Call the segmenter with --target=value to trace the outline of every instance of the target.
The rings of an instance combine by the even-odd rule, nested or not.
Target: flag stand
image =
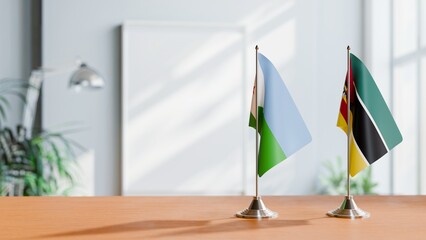
[[[327,215],[331,217],[348,218],[354,219],[355,218],[367,218],[371,215],[369,213],[364,211],[357,206],[354,200],[352,195],[346,195],[340,207],[334,210],[327,212]]]
[[[277,213],[270,210],[266,207],[258,193],[258,178],[259,180],[258,171],[258,165],[259,145],[258,147],[259,142],[258,110],[257,100],[258,96],[257,88],[258,84],[257,85],[258,75],[258,48],[257,44],[255,48],[256,52],[256,65],[255,86],[256,96],[255,100],[256,112],[256,196],[254,196],[252,201],[249,207],[242,211],[236,213],[236,216],[240,218],[255,218],[259,219],[264,218],[275,218],[279,215]]]
[[[236,216],[240,218],[255,218],[259,219],[264,218],[276,218],[279,214],[268,209],[262,201],[260,196],[254,196],[252,201],[249,207],[246,209],[237,213]]]
[[[350,52],[350,48],[348,45],[347,50],[347,65],[348,70],[347,87],[347,136],[348,136],[347,143],[347,193],[340,207],[334,210],[328,211],[327,215],[331,217],[348,218],[354,219],[355,218],[367,218],[371,215],[369,213],[364,211],[357,206],[353,197],[350,193],[350,148],[351,126],[350,110],[351,96],[351,73]]]

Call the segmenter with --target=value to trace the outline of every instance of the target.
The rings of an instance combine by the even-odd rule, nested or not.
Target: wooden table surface
[[[230,239],[373,239],[426,239],[426,196],[355,196],[358,206],[371,213],[371,218],[354,220],[333,218],[325,216],[326,211],[336,208],[344,198],[340,196],[294,196],[280,197],[263,197],[265,204],[271,209],[279,213],[279,218],[268,220],[248,220],[234,217],[234,213],[247,207],[252,197],[19,197],[0,197],[0,239],[217,239],[221,240]]]

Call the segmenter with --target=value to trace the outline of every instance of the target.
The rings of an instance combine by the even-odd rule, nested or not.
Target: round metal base
[[[362,209],[358,208],[354,200],[352,195],[350,196],[345,196],[345,198],[341,206],[338,208],[334,210],[327,212],[327,215],[331,217],[348,218],[354,219],[357,218],[367,218],[371,215],[369,213],[362,210]]]
[[[254,218],[258,219],[267,218],[276,218],[278,215],[278,213],[272,211],[267,208],[266,207],[260,197],[254,197],[249,207],[246,209],[237,213],[236,214],[237,217],[242,218]]]

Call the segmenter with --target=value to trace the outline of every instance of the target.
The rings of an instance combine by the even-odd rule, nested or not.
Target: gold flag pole
[[[350,141],[352,133],[351,131],[352,127],[351,114],[351,79],[351,70],[350,49],[350,45],[347,48],[347,96],[346,100],[347,104],[347,193],[344,200],[339,208],[327,212],[327,215],[331,217],[350,218],[352,219],[357,218],[369,218],[370,214],[357,207],[355,201],[350,193],[350,156],[351,158],[350,151]]]
[[[259,161],[258,163],[259,147],[259,135],[258,128],[259,130],[258,113],[258,50],[259,48],[257,44],[255,48],[256,52],[256,62],[255,85],[255,107],[256,115],[255,113],[256,121],[256,184],[256,191],[252,201],[249,207],[242,211],[236,213],[236,216],[240,218],[255,218],[259,219],[264,218],[274,218],[278,216],[278,214],[268,209],[263,202],[259,194],[258,187],[258,182],[259,178],[258,173]]]

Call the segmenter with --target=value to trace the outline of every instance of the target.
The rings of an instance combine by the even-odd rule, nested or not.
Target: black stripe
[[[377,130],[363,107],[360,102],[357,95],[356,95],[353,108],[354,113],[353,116],[353,134],[356,141],[361,151],[366,158],[369,163],[371,164],[383,156],[387,151],[385,146]]]

